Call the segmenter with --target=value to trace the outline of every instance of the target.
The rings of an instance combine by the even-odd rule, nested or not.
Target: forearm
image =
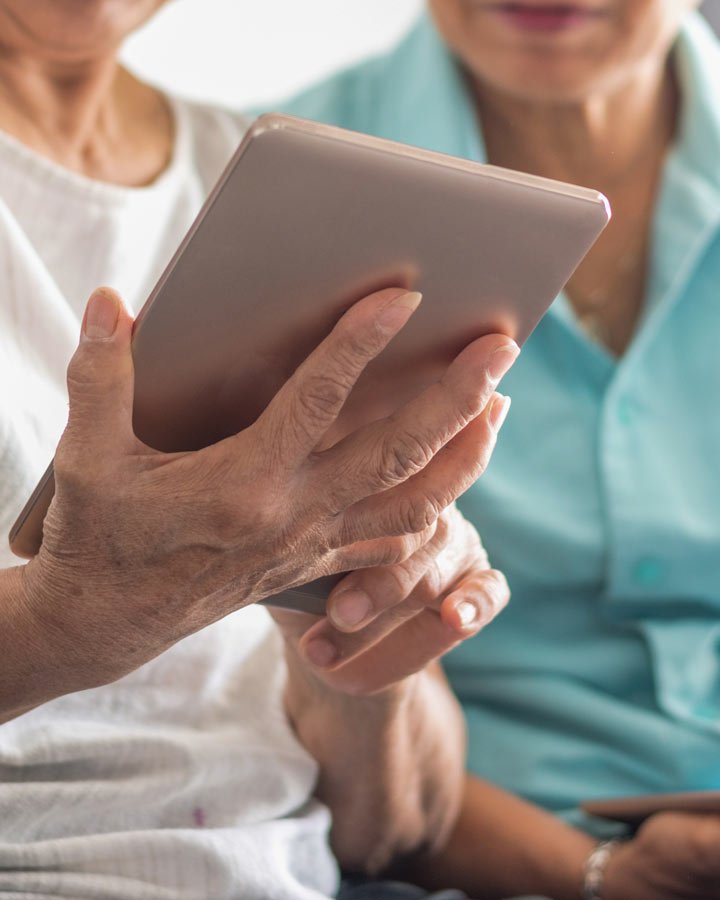
[[[541,895],[560,900],[576,900],[580,897],[585,863],[595,844],[591,838],[537,807],[474,777],[468,776],[461,813],[448,843],[440,852],[425,855],[405,865],[403,874],[431,888],[458,887],[479,900],[499,900],[508,896]]]
[[[61,666],[50,649],[51,641],[48,635],[41,633],[41,625],[33,613],[24,590],[25,572],[23,566],[0,570],[0,701],[0,722],[6,722],[70,690],[65,667]]]
[[[396,856],[431,847],[448,835],[457,814],[461,800],[464,779],[465,737],[462,716],[439,671],[422,673],[406,681],[400,690],[373,697],[342,697],[318,689],[300,668],[291,667],[286,706],[299,737],[321,766],[317,795],[331,810],[333,821],[331,837],[335,854],[345,869],[378,873]]]

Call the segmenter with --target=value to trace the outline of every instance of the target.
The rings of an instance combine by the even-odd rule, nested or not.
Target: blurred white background
[[[184,95],[240,107],[267,102],[287,95],[321,77],[368,54],[387,48],[407,29],[422,5],[422,0],[172,0],[164,10],[127,45],[125,59],[143,76]],[[706,11],[720,29],[720,0],[707,0]]]
[[[409,26],[421,7],[423,0],[172,0],[147,27],[131,39],[126,48],[125,59],[137,71],[151,80],[186,96],[212,100],[239,107],[281,98],[339,68],[390,46]]]

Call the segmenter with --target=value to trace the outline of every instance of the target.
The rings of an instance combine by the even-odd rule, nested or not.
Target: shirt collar
[[[683,294],[689,278],[720,227],[720,105],[717,98],[717,88],[720,83],[720,46],[709,26],[698,13],[688,17],[675,49],[675,62],[680,86],[682,107],[679,133],[666,161],[655,215],[653,235],[653,256],[648,293],[647,309],[649,320],[659,323],[664,315]]]
[[[425,12],[403,42],[385,59],[382,74],[384,90],[379,93],[379,105],[374,114],[380,119],[381,133],[408,143],[482,162],[486,162],[486,153],[480,127],[470,93],[459,65],[438,34],[429,14]],[[720,46],[712,29],[699,13],[691,13],[687,18],[677,42],[675,56],[682,94],[683,109],[680,131],[674,153],[714,196],[720,195],[720,103],[717,98],[720,81]]]
[[[662,309],[668,310],[678,295],[693,266],[720,225],[720,104],[717,93],[720,82],[720,46],[712,29],[698,12],[687,16],[674,51],[682,99],[680,130],[665,167],[655,218],[653,240],[653,261],[648,292],[648,311],[659,324]],[[381,77],[384,90],[377,92],[378,104],[372,114],[380,134],[403,142],[485,163],[486,152],[474,105],[460,67],[439,36],[427,12],[397,49],[382,61]],[[552,312],[572,325],[575,318],[562,297],[553,305]]]
[[[720,45],[710,26],[698,12],[688,16],[675,48],[675,58],[682,95],[682,115],[679,134],[675,149],[676,156],[681,156],[684,163],[716,198],[720,196],[720,94]]]

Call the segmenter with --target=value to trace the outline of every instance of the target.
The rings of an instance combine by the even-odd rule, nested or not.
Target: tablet
[[[720,816],[720,791],[699,791],[695,792],[675,793],[614,798],[584,802],[581,808],[590,815],[620,822],[636,827],[655,814],[663,812],[683,812],[701,814],[712,814]]]
[[[609,220],[609,203],[596,191],[462,160],[278,114],[263,116],[251,127],[138,316],[133,335],[135,374],[134,426],[139,439],[163,451],[193,450],[211,444],[250,425],[296,368],[322,340],[352,303],[377,289],[400,285],[424,294],[418,314],[361,378],[338,424],[338,434],[388,414],[436,380],[465,345],[488,332],[504,333],[522,345]],[[42,542],[42,523],[55,489],[50,467],[11,531],[11,547],[18,556],[32,558]],[[322,611],[329,588],[337,579],[327,579],[285,595],[277,602]]]

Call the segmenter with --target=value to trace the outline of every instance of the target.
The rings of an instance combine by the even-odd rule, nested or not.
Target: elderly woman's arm
[[[239,434],[199,452],[163,454],[139,443],[132,430],[133,373],[130,346],[132,322],[115,293],[103,289],[92,296],[83,325],[83,338],[68,371],[70,416],[55,458],[56,497],[46,519],[41,552],[21,572],[5,576],[10,602],[0,609],[0,626],[10,657],[1,661],[0,718],[6,719],[55,696],[113,681],[153,658],[179,640],[235,610],[319,576],[405,560],[432,538],[441,512],[481,473],[490,452],[471,427],[483,415],[502,371],[510,366],[518,350],[509,339],[495,335],[477,341],[460,355],[439,384],[392,417],[361,430],[323,453],[317,449],[365,367],[407,322],[420,297],[398,289],[378,293],[355,305],[283,388],[256,423]],[[451,445],[455,450],[449,467],[440,451]],[[483,416],[492,418],[495,401]]]
[[[581,897],[585,864],[596,843],[591,837],[571,827],[555,816],[503,790],[472,776],[467,776],[460,815],[449,839],[439,852],[422,855],[403,864],[401,875],[431,888],[459,887],[478,900],[502,900],[507,897],[532,895],[550,897],[554,900],[577,900]]]
[[[332,813],[331,846],[344,870],[374,875],[382,873],[397,856],[436,846],[446,839],[457,816],[462,798],[465,753],[465,732],[462,714],[438,667],[426,669],[381,695],[349,699],[309,689],[303,701],[296,696],[289,708],[301,740],[321,765],[316,794]]]
[[[435,660],[463,640],[473,636],[503,608],[510,594],[504,576],[489,568],[487,557],[476,532],[454,507],[442,514],[435,537],[407,562],[393,567],[353,573],[336,591],[329,603],[331,622],[371,601],[363,620],[341,631],[326,620],[305,630],[304,616],[276,613],[286,637],[289,675],[286,696],[288,713],[302,742],[321,764],[317,794],[329,807],[333,816],[331,839],[334,850],[344,868],[377,874],[398,856],[442,843],[458,815],[464,784],[465,740],[463,715]]]
[[[70,660],[57,659],[53,652],[53,642],[33,618],[24,589],[23,567],[0,570],[0,723],[16,717],[29,709],[73,688],[69,686],[69,677],[72,673],[64,664]],[[76,683],[82,684],[83,678],[81,673]]]
[[[468,776],[460,816],[449,839],[441,850],[404,863],[401,874],[430,888],[458,887],[479,900],[499,900],[511,896],[541,896],[561,900],[578,900],[582,895],[586,863],[597,842],[550,813],[473,776]],[[619,846],[610,856],[599,893],[603,900],[709,900],[720,896],[720,816],[663,813],[650,818],[633,839]]]

